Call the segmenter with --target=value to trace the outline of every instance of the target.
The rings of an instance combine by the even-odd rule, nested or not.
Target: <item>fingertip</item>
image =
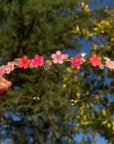
[[[7,79],[2,78],[0,81],[0,83],[3,83],[7,85],[9,89],[11,87],[12,83],[11,82],[6,80]]]
[[[6,91],[8,90],[8,88],[7,84],[3,83],[0,83],[0,94],[1,94]]]
[[[10,88],[12,84],[10,81],[7,81],[7,85],[9,89]]]

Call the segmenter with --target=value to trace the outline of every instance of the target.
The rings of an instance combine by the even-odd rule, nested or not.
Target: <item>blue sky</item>
[[[106,139],[105,141],[104,137],[101,137],[100,134],[97,134],[97,144],[107,144]],[[76,141],[80,142],[82,140],[82,136],[83,136],[81,133],[79,134],[75,137]],[[112,143],[107,143],[110,144]],[[92,143],[94,144],[94,142]],[[91,138],[92,138],[92,137],[91,136]]]

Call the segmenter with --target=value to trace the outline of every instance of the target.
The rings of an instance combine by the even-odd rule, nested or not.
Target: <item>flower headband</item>
[[[74,57],[68,58],[69,57],[68,54],[61,54],[60,50],[59,52],[58,50],[56,53],[51,55],[52,60],[44,60],[44,57],[42,56],[36,55],[35,54],[34,59],[29,60],[27,56],[23,56],[23,58],[17,58],[13,60],[15,61],[9,62],[8,61],[7,65],[4,65],[0,66],[0,78],[1,78],[6,74],[8,74],[16,68],[22,68],[26,69],[28,68],[33,69],[31,68],[36,68],[44,66],[44,69],[51,69],[52,67],[52,63],[57,64],[57,63],[62,64],[64,63],[62,62],[67,62],[68,60],[71,64],[71,68],[75,68],[80,69],[82,64],[85,63],[91,64],[93,67],[97,67],[97,65],[100,69],[104,69],[104,67],[110,68],[109,69],[114,71],[114,61],[112,61],[108,58],[106,57],[102,58],[105,60],[105,64],[102,64],[102,59],[101,57],[97,57],[97,55],[95,54],[91,55],[93,56],[89,58],[89,61],[86,61],[87,57],[87,54],[85,53],[83,53]]]

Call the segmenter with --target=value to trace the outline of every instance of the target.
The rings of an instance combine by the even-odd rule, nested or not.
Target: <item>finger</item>
[[[7,84],[3,83],[0,83],[0,94],[1,94],[6,91],[8,90],[8,88]]]
[[[10,81],[6,81],[8,82],[6,83],[9,89],[11,87],[12,83]]]
[[[8,88],[10,88],[12,84],[11,82],[6,80],[3,78],[0,80],[0,83],[4,83],[7,84]]]
[[[8,81],[3,78],[1,78],[0,82],[6,83]]]

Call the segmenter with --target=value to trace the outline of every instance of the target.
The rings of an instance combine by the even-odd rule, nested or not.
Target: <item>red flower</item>
[[[19,64],[18,65],[19,68],[22,68],[27,69],[29,64],[32,62],[28,59],[28,57],[27,56],[23,56],[23,58],[19,58],[18,61]]]
[[[92,54],[94,55],[89,59],[91,64],[93,64],[91,65],[95,67],[98,66],[102,66],[101,60],[103,59],[101,57],[97,57],[96,54]]]
[[[74,57],[70,58],[71,66],[73,68],[77,67],[75,68],[80,69],[80,64],[81,66],[84,62],[81,58],[80,60],[80,56],[76,56],[73,58]]]

